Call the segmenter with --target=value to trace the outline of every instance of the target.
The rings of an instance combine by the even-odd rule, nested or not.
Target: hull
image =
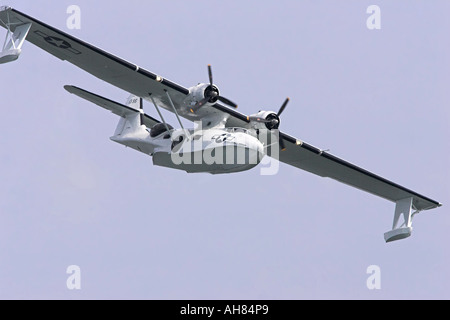
[[[154,165],[185,171],[189,173],[199,173],[201,172],[215,174],[220,174],[240,172],[252,169],[258,165],[264,156],[264,153],[259,150],[241,146],[228,145],[219,147],[209,148],[203,150],[191,152],[182,152],[176,153],[158,152],[153,155],[153,161]]]

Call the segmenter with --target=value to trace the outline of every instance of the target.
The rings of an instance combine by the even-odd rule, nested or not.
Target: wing
[[[79,88],[74,86],[65,86],[64,88],[70,93],[74,94],[103,108],[108,110],[117,115],[121,117],[125,117],[132,114],[139,113],[139,110],[134,109],[124,105],[103,97]],[[144,113],[143,124],[149,128],[152,128],[156,124],[160,123],[159,121]]]
[[[137,96],[145,98],[149,96],[150,93],[165,106],[170,106],[165,90],[169,93],[175,105],[178,107],[189,93],[188,89],[142,68],[135,64],[131,63],[76,38],[12,8],[7,7],[0,10],[0,20],[4,22],[9,21],[11,31],[14,31],[16,27],[24,24],[31,23],[31,28],[26,39],[27,40],[40,48],[62,60],[67,61],[75,65],[89,73],[109,83]],[[0,23],[1,26],[5,27],[4,23]]]
[[[286,143],[286,150],[279,153],[279,160],[284,163],[323,177],[328,177],[364,191],[368,192],[396,203],[401,200],[408,198],[413,198],[412,206],[419,211],[431,209],[442,206],[442,204],[438,202],[386,179],[348,162],[309,144],[295,138],[287,134],[280,132],[280,135]],[[219,106],[215,108],[220,108],[224,113],[228,113],[230,116],[227,123],[227,127],[247,127],[250,119],[245,115],[231,109]]]
[[[328,153],[286,134],[281,133],[286,145],[286,150],[279,153],[280,161],[293,166],[323,177],[328,177],[362,190],[394,202],[407,198],[413,198],[413,207],[418,211],[431,209],[442,206],[440,203],[397,184]]]
[[[216,116],[220,117],[227,116],[228,120],[227,126],[246,126],[248,122],[245,115],[230,109],[218,103],[212,106],[206,106],[197,114],[192,113],[182,105],[189,94],[189,89],[175,83],[123,59],[109,53],[42,22],[15,9],[3,6],[0,10],[0,26],[5,27],[7,20],[12,32],[18,27],[25,24],[31,23],[31,28],[26,38],[31,43],[60,59],[71,63],[100,79],[135,95],[150,101],[150,93],[159,106],[173,113],[173,108],[167,96],[168,93],[179,115],[191,121],[197,121],[207,117],[212,118]]]

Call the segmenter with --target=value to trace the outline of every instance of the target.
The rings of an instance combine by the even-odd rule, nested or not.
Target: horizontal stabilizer
[[[108,110],[117,115],[124,118],[128,116],[141,112],[138,110],[130,107],[100,96],[77,87],[68,85],[64,87],[68,92],[76,95],[97,105]],[[152,128],[156,124],[160,123],[159,121],[144,113],[143,124],[149,128]]]

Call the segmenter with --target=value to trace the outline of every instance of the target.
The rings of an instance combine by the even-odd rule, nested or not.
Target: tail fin
[[[140,111],[142,107],[142,99],[139,97],[134,95],[130,95],[126,102],[126,106],[137,111],[136,113],[132,113],[123,117],[121,117],[115,131],[114,136],[122,135],[127,133],[133,131],[141,125],[143,124],[142,119],[143,115]]]
[[[140,110],[141,108],[141,101],[140,97],[134,95],[130,95],[128,99],[127,100],[125,105],[131,108],[136,110]]]

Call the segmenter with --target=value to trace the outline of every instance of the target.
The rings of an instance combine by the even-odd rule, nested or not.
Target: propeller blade
[[[211,65],[208,65],[209,80],[210,82],[211,88],[213,85],[213,80],[212,69]]]
[[[290,100],[291,99],[287,98],[281,107],[277,114],[279,117],[285,109]]]
[[[217,96],[218,100],[219,100],[224,103],[234,108],[237,108],[238,106],[237,104],[228,99],[221,96]]]

